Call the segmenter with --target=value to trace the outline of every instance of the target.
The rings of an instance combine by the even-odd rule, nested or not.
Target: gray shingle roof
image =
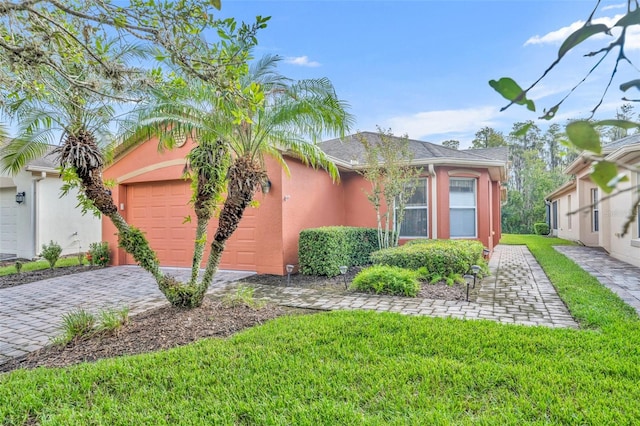
[[[615,150],[624,146],[640,143],[640,134],[635,134],[603,144],[603,150],[607,152],[611,152]]]
[[[488,160],[492,160],[505,161],[508,156],[508,150],[504,159],[500,157],[494,156],[487,152],[480,152],[485,150],[456,150],[428,142],[411,139],[408,139],[409,149],[413,154],[415,161],[422,161],[432,159],[443,159],[476,161],[480,162]],[[320,147],[327,155],[347,163],[357,162],[363,165],[366,161],[364,148],[355,135],[350,135],[341,139],[339,138],[328,140],[320,143]],[[366,138],[370,143],[375,144],[380,143],[380,134],[373,132],[360,132],[359,135]],[[399,137],[393,137],[399,139]]]
[[[57,156],[51,153],[58,146],[48,145],[47,148],[47,152],[43,156],[33,160],[28,163],[27,167],[31,166],[41,168],[49,168],[56,169],[58,166],[57,161]]]
[[[488,159],[497,160],[507,162],[509,159],[509,147],[505,146],[506,147],[497,147],[477,149],[470,149],[465,151],[467,152],[482,156]]]

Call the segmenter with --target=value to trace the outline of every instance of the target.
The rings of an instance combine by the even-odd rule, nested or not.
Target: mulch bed
[[[116,332],[75,340],[64,346],[49,346],[0,365],[0,372],[5,372],[20,368],[33,368],[41,366],[52,367],[62,367],[84,362],[90,362],[105,358],[158,351],[188,344],[204,338],[215,337],[224,338],[244,329],[258,325],[276,317],[287,314],[309,312],[274,306],[267,306],[257,309],[244,305],[230,307],[218,301],[205,299],[201,307],[189,310],[173,308],[169,306],[153,309],[132,317],[126,325]]]
[[[127,324],[115,333],[97,335],[73,341],[64,346],[49,346],[0,365],[0,372],[6,372],[20,368],[51,367],[62,367],[84,362],[89,362],[105,358],[151,352],[188,344],[202,338],[217,337],[224,338],[249,327],[255,326],[282,315],[310,313],[314,311],[268,305],[258,309],[243,305],[230,307],[217,300],[206,299],[201,307],[190,310],[179,309],[167,306],[150,310],[138,315],[132,316]],[[345,289],[345,277],[348,284],[362,268],[352,267],[345,276],[328,277],[308,276],[300,274],[292,274],[290,278],[276,275],[256,275],[245,278],[242,282],[278,286],[290,286],[321,289],[326,292],[347,294],[354,291]],[[54,277],[87,271],[97,267],[77,266],[70,267],[50,269],[0,277],[0,289]],[[466,286],[461,284],[450,286],[443,283],[423,285],[418,297],[459,301],[466,299]],[[479,287],[471,295],[472,300]]]

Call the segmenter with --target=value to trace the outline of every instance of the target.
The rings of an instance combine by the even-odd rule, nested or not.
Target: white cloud
[[[548,44],[561,44],[566,38],[585,24],[584,21],[579,20],[557,30],[548,33],[542,36],[538,35],[529,38],[523,45]],[[611,17],[606,17],[598,18],[593,20],[593,24],[604,24],[611,28],[623,15],[622,14]],[[602,37],[602,35],[594,36],[595,37]]]
[[[621,4],[616,4],[603,7],[601,11],[605,11],[615,9],[619,9],[627,7],[627,4],[625,3],[619,3]]]
[[[284,59],[284,62],[289,64],[307,67],[318,67],[322,64],[316,61],[310,61],[307,55],[304,56],[294,57],[288,57]]]
[[[432,135],[442,135],[454,133],[459,133],[474,132],[485,126],[490,126],[493,124],[491,120],[496,117],[499,113],[498,109],[494,107],[480,107],[475,108],[421,112],[407,116],[401,116],[390,118],[387,122],[388,126],[392,128],[395,134],[403,134],[407,133],[411,138],[418,139],[427,138]]]

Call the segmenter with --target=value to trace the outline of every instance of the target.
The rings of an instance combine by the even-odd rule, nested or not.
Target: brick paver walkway
[[[555,249],[574,261],[578,265],[593,276],[619,296],[622,300],[632,307],[640,314],[640,268],[636,267],[624,262],[611,257],[601,248],[596,248],[576,246],[556,246]]]
[[[348,309],[366,309],[427,316],[493,320],[503,323],[557,327],[578,327],[547,278],[527,248],[523,246],[497,246],[489,264],[492,274],[484,280],[475,302],[459,302],[350,293],[339,294],[310,289],[256,285],[255,297],[287,306],[325,310]],[[42,347],[59,334],[63,314],[81,307],[93,313],[106,308],[127,306],[133,314],[167,303],[149,274],[136,267],[111,267],[0,290],[0,364],[8,359]],[[209,293],[215,298],[236,290],[239,283],[233,282],[249,273],[224,271],[218,273]],[[189,274],[188,270],[175,269],[171,273],[183,279]]]
[[[356,309],[395,312],[411,315],[420,315],[466,319],[486,319],[506,323],[528,325],[540,325],[554,327],[578,327],[539,265],[525,246],[497,246],[490,262],[491,275],[484,280],[475,302],[423,299],[354,293],[344,295],[328,293],[320,290],[290,287],[279,287],[251,284],[255,289],[254,297],[278,304],[293,307],[323,310]],[[248,285],[241,283],[233,283],[221,288],[214,289],[211,294],[220,296],[234,291],[240,285]]]

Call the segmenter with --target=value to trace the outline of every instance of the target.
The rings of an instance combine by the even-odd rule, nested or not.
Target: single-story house
[[[101,220],[91,214],[83,215],[78,207],[77,193],[73,190],[66,196],[60,197],[63,183],[53,157],[50,153],[55,147],[50,146],[46,155],[30,162],[17,174],[13,176],[5,172],[0,174],[0,259],[22,258],[31,259],[37,257],[41,251],[42,245],[53,241],[61,245],[63,256],[87,250],[91,242],[100,242],[102,238]]]
[[[605,197],[601,189],[590,180],[591,162],[586,155],[582,154],[565,169],[564,173],[573,176],[572,180],[556,189],[546,197],[550,212],[549,219],[552,235],[581,243],[587,246],[604,248],[614,257],[640,267],[640,216],[635,217],[625,236],[621,236],[624,224],[628,219],[639,193],[633,189],[640,184],[639,175],[635,172],[619,170],[626,173],[629,180],[618,184],[616,192],[620,192],[611,198]],[[640,165],[640,135],[633,135],[603,145],[603,153],[606,159],[612,161],[619,161],[636,166]]]
[[[272,159],[265,160],[271,185],[268,193],[255,195],[260,207],[247,209],[238,229],[227,243],[220,267],[224,269],[251,270],[259,273],[284,274],[286,264],[298,264],[298,239],[300,231],[307,228],[336,225],[376,227],[375,211],[367,199],[366,192],[371,185],[357,172],[365,166],[363,148],[354,136],[322,142],[321,147],[340,169],[340,182],[333,183],[326,171],[309,168],[293,157],[287,157],[290,176]],[[409,146],[414,155],[413,164],[423,170],[419,183],[420,187],[409,204],[401,235],[404,240],[412,238],[461,238],[476,239],[492,250],[501,237],[501,203],[506,193],[502,185],[507,175],[508,148],[459,151],[422,141],[410,140]],[[129,223],[144,230],[162,265],[186,267],[191,265],[196,219],[189,204],[190,184],[181,178],[190,142],[170,151],[158,152],[157,141],[152,139],[121,152],[104,172],[104,178],[117,181],[113,195],[121,213]],[[103,221],[103,238],[116,247],[117,241],[115,228],[106,217]],[[117,265],[136,263],[132,257],[119,248],[111,259]],[[374,141],[379,137],[376,133],[363,132],[364,136]],[[210,230],[212,235],[217,223],[212,223]],[[192,223],[184,219],[194,216]]]

